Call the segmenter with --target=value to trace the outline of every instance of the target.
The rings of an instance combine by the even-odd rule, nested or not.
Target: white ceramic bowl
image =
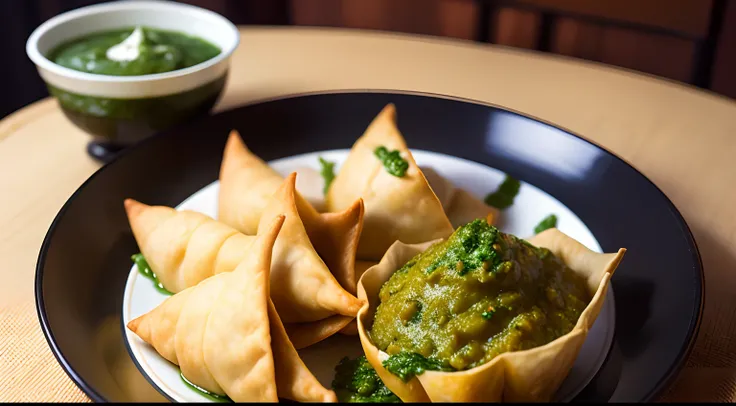
[[[51,94],[57,98],[68,117],[76,124],[109,146],[118,147],[129,145],[150,134],[164,129],[204,110],[209,111],[224,87],[232,53],[237,48],[240,39],[238,30],[229,20],[214,12],[194,6],[166,1],[117,1],[77,9],[54,17],[39,26],[30,36],[26,45],[26,52],[37,68],[40,75],[47,85]],[[137,25],[180,32],[198,37],[217,45],[221,50],[220,54],[204,62],[187,68],[164,73],[135,76],[114,76],[86,73],[64,67],[49,60],[46,55],[60,44],[91,33],[133,27]]]

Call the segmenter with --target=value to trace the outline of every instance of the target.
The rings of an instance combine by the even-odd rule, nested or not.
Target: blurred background
[[[180,1],[217,11],[236,24],[326,26],[371,29],[432,35],[536,50],[610,64],[693,85],[732,98],[736,98],[736,0],[187,0]],[[25,52],[25,42],[32,31],[44,21],[60,13],[83,6],[103,2],[88,0],[0,0],[0,8],[2,41],[0,45],[4,62],[0,65],[3,90],[0,94],[0,118],[49,94]]]

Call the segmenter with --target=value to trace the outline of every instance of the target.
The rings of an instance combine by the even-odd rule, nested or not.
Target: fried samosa
[[[378,261],[390,246],[397,240],[409,244],[418,243],[449,236],[453,231],[453,227],[444,211],[441,203],[431,188],[415,161],[396,125],[396,110],[393,104],[388,104],[370,124],[364,133],[354,144],[346,160],[331,185],[327,195],[326,205],[329,212],[336,212],[346,209],[355,199],[363,198],[365,206],[364,223],[357,254],[357,259]],[[380,146],[393,153],[397,151],[408,167],[401,177],[389,172],[377,155]]]
[[[264,211],[273,194],[284,183],[284,178],[248,149],[237,132],[232,130],[225,147],[220,173],[220,188],[218,206],[218,220],[248,235],[255,234]],[[362,199],[356,198],[342,210],[331,213],[320,213],[299,193],[295,191],[294,198],[299,214],[314,248],[338,281],[351,294],[356,295],[357,278],[355,278],[355,256],[363,225],[364,206]]]
[[[229,396],[233,401],[262,401],[277,402],[279,397],[299,401],[337,401],[334,392],[325,389],[307,369],[286,335],[280,319],[269,297],[269,272],[274,244],[285,220],[283,214],[274,217],[253,242],[248,253],[234,271],[215,275],[170,297],[153,310],[129,322],[127,327],[155,349],[168,360],[180,366],[183,376],[192,383],[213,393]]]

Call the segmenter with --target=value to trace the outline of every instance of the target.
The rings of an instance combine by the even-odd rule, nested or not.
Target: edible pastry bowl
[[[404,402],[540,402],[550,401],[570,371],[585,340],[603,305],[611,276],[627,251],[623,247],[616,253],[603,254],[595,252],[553,227],[528,240],[532,245],[547,248],[575,272],[585,278],[592,299],[580,316],[572,331],[542,346],[526,350],[502,353],[485,364],[467,370],[451,372],[427,371],[404,382],[381,365],[390,356],[374,345],[367,331],[371,325],[379,302],[378,297],[381,286],[408,261],[442,239],[419,244],[408,245],[397,241],[392,245],[378,264],[368,269],[361,277],[358,284],[358,298],[366,302],[357,314],[357,328],[366,357],[386,386]]]
[[[226,82],[231,56],[240,41],[238,30],[229,20],[214,12],[194,6],[166,1],[118,1],[84,7],[61,14],[43,23],[31,35],[26,44],[27,55],[35,64],[51,95],[56,98],[66,117],[93,138],[87,150],[98,159],[107,160],[120,150],[162,130],[209,112],[219,98]],[[73,39],[97,32],[140,26],[179,32],[201,38],[219,47],[221,52],[213,58],[187,68],[161,73],[136,76],[117,76],[87,73],[64,67],[51,61],[47,55],[59,45]]]

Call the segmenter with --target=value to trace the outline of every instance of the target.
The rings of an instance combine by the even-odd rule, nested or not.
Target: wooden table
[[[704,261],[707,296],[703,321],[698,340],[687,365],[663,399],[681,401],[736,401],[736,302],[732,298],[736,289],[736,102],[671,82],[601,65],[567,58],[454,40],[352,30],[304,28],[242,28],[241,46],[234,54],[228,87],[217,109],[224,110],[249,101],[288,94],[333,89],[391,89],[424,91],[468,98],[498,104],[536,116],[577,132],[621,156],[657,184],[678,207],[694,233]],[[84,148],[89,137],[66,120],[54,100],[45,98],[0,121],[0,256],[3,260],[0,277],[0,401],[84,401],[88,400],[63,372],[49,350],[38,325],[33,296],[34,270],[42,239],[62,204],[100,165],[87,156]]]

